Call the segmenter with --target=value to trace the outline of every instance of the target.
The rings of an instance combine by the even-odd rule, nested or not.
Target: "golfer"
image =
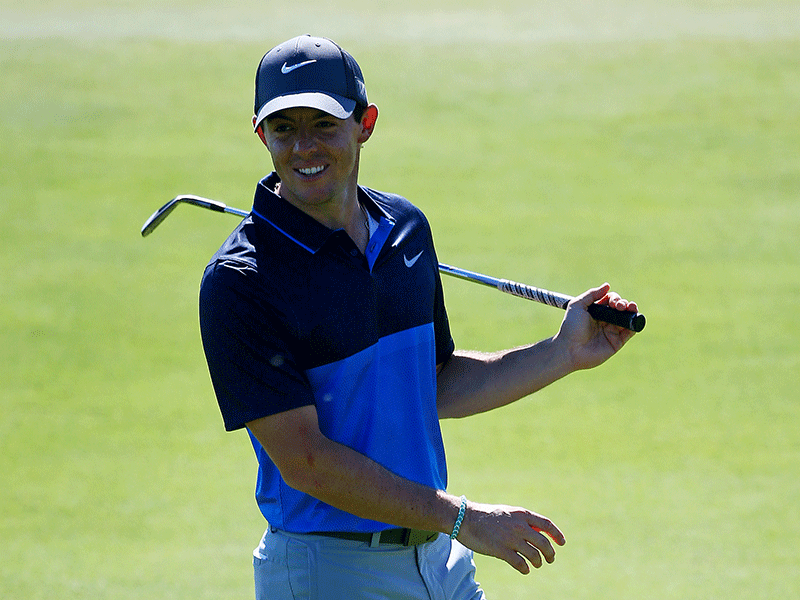
[[[360,150],[375,132],[379,109],[368,101],[361,69],[352,56],[328,39],[300,36],[274,47],[260,61],[255,80],[254,130],[271,155],[274,171],[257,184],[252,213],[238,226],[207,265],[200,289],[200,326],[210,374],[227,431],[247,428],[258,462],[256,500],[269,525],[254,552],[256,599],[485,599],[475,579],[474,552],[498,557],[523,574],[555,558],[554,546],[566,543],[562,533],[551,520],[524,508],[482,504],[447,489],[447,471],[439,420],[481,413],[525,397],[573,371],[597,366],[618,351],[634,333],[592,320],[586,309],[595,301],[625,312],[638,309],[603,285],[574,299],[556,335],[530,346],[491,354],[457,351],[451,337],[431,231],[423,213],[403,197],[358,185]]]

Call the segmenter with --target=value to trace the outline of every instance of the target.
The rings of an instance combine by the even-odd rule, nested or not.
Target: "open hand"
[[[566,541],[561,531],[547,518],[522,508],[516,507],[478,504],[469,502],[458,540],[463,544],[478,553],[492,556],[504,560],[522,574],[528,574],[530,570],[529,563],[536,568],[542,567],[543,559],[548,563],[555,561],[555,551],[550,540],[561,546]]]

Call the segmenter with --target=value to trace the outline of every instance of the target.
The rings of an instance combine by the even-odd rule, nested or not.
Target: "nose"
[[[314,136],[305,127],[298,130],[293,149],[296,154],[304,154],[316,150],[317,146]]]

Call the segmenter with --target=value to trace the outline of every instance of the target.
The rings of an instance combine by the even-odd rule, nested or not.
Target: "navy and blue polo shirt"
[[[200,327],[209,370],[226,429],[235,430],[256,419],[306,405],[315,405],[322,434],[367,456],[404,478],[438,489],[446,489],[447,472],[436,404],[436,365],[447,360],[454,349],[447,318],[437,260],[429,225],[422,212],[402,197],[359,187],[359,200],[378,224],[363,255],[344,231],[327,228],[274,193],[278,178],[274,173],[257,185],[253,209],[216,253],[205,270],[200,291]],[[256,496],[260,510],[272,526],[292,532],[333,531],[377,532],[393,525],[358,518],[289,487],[254,436],[250,435],[259,463]]]

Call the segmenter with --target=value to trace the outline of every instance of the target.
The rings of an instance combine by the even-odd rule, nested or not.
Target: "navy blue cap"
[[[357,104],[367,106],[368,102],[362,72],[354,58],[331,40],[305,35],[288,40],[267,52],[261,60],[256,75],[254,112],[257,125],[269,115],[288,108],[303,107],[316,108],[341,119],[349,118]]]

